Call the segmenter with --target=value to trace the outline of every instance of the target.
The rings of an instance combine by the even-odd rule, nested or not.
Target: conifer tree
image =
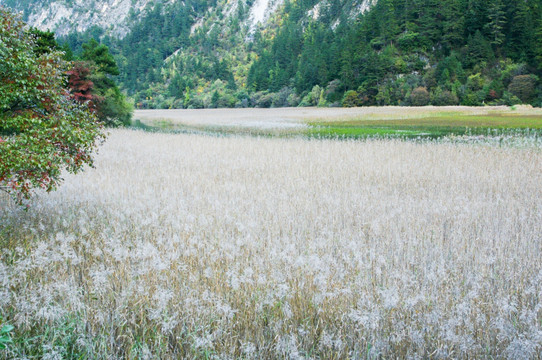
[[[119,70],[116,63],[107,46],[103,44],[99,44],[95,39],[91,39],[88,43],[83,44],[83,52],[81,59],[89,63],[91,70],[90,80],[94,83],[93,92],[94,97],[93,101],[96,107],[96,113],[100,120],[110,126],[125,125],[129,124],[132,114],[132,110],[131,105],[127,103],[125,97],[121,92],[112,77],[119,74]]]
[[[489,21],[484,27],[484,28],[489,36],[490,42],[494,47],[498,51],[505,39],[504,28],[506,21],[506,16],[504,9],[504,5],[502,0],[493,0],[490,5],[488,9],[488,17]]]

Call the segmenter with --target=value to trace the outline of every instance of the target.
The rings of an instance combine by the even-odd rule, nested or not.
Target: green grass
[[[428,135],[421,130],[409,129],[395,129],[388,127],[375,127],[353,126],[322,126],[316,125],[307,130],[306,134],[311,137],[319,136],[322,137],[381,137],[398,136],[413,137]]]
[[[311,127],[308,131],[308,136],[337,137],[350,137],[357,138],[378,136],[391,137],[441,137],[451,135],[482,135],[495,132],[502,133],[508,133],[519,130],[531,130],[542,135],[542,117],[536,116],[511,116],[498,114],[486,115],[465,115],[435,114],[434,116],[408,119],[377,120],[353,119],[334,121],[314,121],[309,123]]]

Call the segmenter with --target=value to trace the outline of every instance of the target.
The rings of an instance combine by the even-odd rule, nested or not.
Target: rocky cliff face
[[[133,24],[143,12],[151,9],[157,2],[152,0],[0,0],[0,5],[8,6],[24,13],[26,21],[31,25],[44,30],[50,30],[61,36],[74,32],[83,32],[93,26],[97,26],[105,30],[108,34],[121,38],[127,34]],[[247,16],[240,20],[248,26],[249,32],[253,32],[259,25],[265,27],[267,22],[282,4],[285,0],[257,0],[249,2],[242,0],[231,0],[217,3],[223,9],[215,9],[211,7],[204,17],[218,12],[228,17],[235,13],[240,4],[248,9]],[[352,17],[368,9],[377,0],[353,0],[348,16]],[[318,18],[321,7],[334,0],[321,0],[315,6],[307,15],[315,19]],[[195,27],[209,19],[196,19]],[[163,0],[162,3],[170,3],[183,0]]]
[[[5,5],[24,12],[26,20],[29,24],[43,30],[51,30],[61,36],[75,31],[82,32],[94,25],[104,29],[110,34],[117,37],[123,37],[129,31],[131,18],[144,10],[151,0],[54,0],[45,1],[36,0],[0,0],[0,4]]]

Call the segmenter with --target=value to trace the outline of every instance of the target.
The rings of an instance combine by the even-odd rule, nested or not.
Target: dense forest
[[[353,19],[347,15],[352,5],[350,0],[319,2],[315,0],[288,0],[267,27],[249,33],[244,24],[247,3],[240,1],[233,14],[224,15],[216,1],[187,0],[153,7],[143,14],[128,36],[118,40],[104,35],[103,30],[95,28],[83,34],[74,34],[61,40],[77,51],[91,37],[98,38],[111,49],[119,65],[121,86],[135,101],[137,107],[154,108],[242,107],[404,105],[470,105],[527,103],[537,106],[542,105],[542,40],[542,0],[380,0],[368,11]],[[194,25],[205,14],[207,21]]]
[[[357,20],[353,26],[344,21],[333,31],[331,22],[337,10],[330,5],[316,23],[301,24],[293,14],[300,13],[297,9],[303,2],[288,3],[285,10],[290,15],[274,39],[259,44],[261,57],[251,67],[247,84],[251,90],[277,92],[289,87],[296,94],[308,94],[301,102],[312,105],[341,102],[345,105],[467,105],[529,103],[541,105],[538,72],[542,67],[542,43],[539,39],[542,34],[541,5],[540,0],[492,0],[380,0],[373,9]]]

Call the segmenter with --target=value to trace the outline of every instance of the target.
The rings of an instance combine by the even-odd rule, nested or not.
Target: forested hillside
[[[137,15],[137,19],[128,19],[134,25],[128,35],[120,39],[108,35],[102,28],[94,27],[83,33],[75,33],[61,38],[61,42],[66,42],[77,52],[82,44],[92,38],[100,38],[116,56],[121,72],[119,81],[138,106],[145,108],[181,108],[266,106],[269,94],[260,99],[261,95],[248,86],[249,73],[253,64],[261,55],[262,49],[275,37],[285,21],[291,16],[295,17],[295,23],[303,33],[302,27],[311,22],[319,22],[322,15],[333,12],[333,16],[327,22],[334,27],[341,22],[351,24],[357,16],[369,7],[376,0],[353,0],[338,2],[332,7],[326,2],[315,0],[303,0],[293,3],[277,1],[247,0],[228,1],[224,0],[193,0],[182,2],[159,2]],[[257,21],[257,7],[268,9],[277,7],[276,11],[269,11],[264,18],[264,23]]]
[[[529,103],[538,106],[542,104],[542,92],[539,78],[542,65],[542,9],[540,0],[517,1],[513,0],[380,0],[370,10],[353,20],[346,16],[353,5],[347,1],[321,2],[313,0],[286,1],[269,26],[256,33],[250,41],[243,38],[236,19],[243,19],[242,8],[238,9],[238,16],[224,27],[228,32],[220,33],[217,26],[204,27],[187,40],[188,51],[182,51],[163,66],[162,72],[149,81],[150,90],[138,96],[139,105],[171,107],[259,106],[336,105],[348,106],[371,105],[468,105]]]
[[[131,26],[126,36],[120,37],[101,27],[90,27],[84,32],[61,37],[77,53],[84,42],[95,37],[108,46],[116,58],[120,70],[119,83],[139,108],[178,108],[227,107],[402,105],[468,105],[528,103],[537,106],[542,105],[542,0],[289,0],[272,2],[263,0],[187,0],[149,2],[143,10],[131,12],[126,20]],[[264,23],[255,21],[256,8],[268,6]]]
[[[296,3],[288,3],[285,7],[285,20],[276,37],[257,42],[259,59],[252,65],[248,78],[248,89],[252,91],[288,93],[304,96],[301,104],[320,105],[339,102],[345,105],[448,105],[459,104],[468,105],[529,103],[540,106],[541,96],[539,77],[542,64],[542,41],[541,0],[408,0],[380,0],[372,9],[354,23],[342,22],[333,30],[333,6],[315,21],[303,24],[295,15]]]

